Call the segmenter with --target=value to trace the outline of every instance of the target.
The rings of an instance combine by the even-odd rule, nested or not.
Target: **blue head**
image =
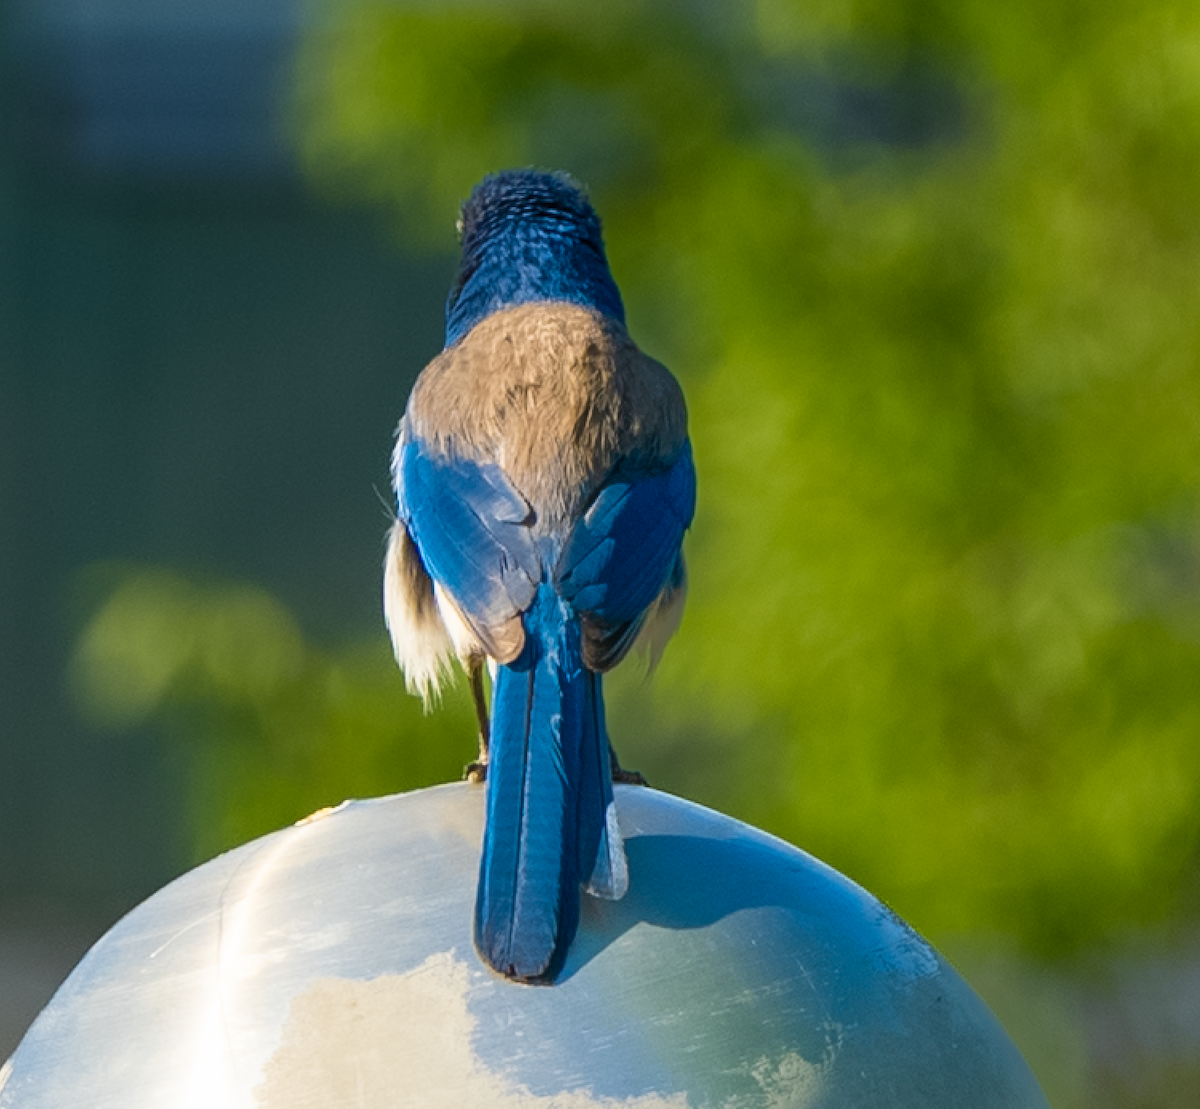
[[[489,176],[477,186],[463,208],[461,220],[462,255],[458,275],[448,299],[446,346],[452,345],[493,311],[537,301],[566,301],[594,309],[624,324],[624,308],[605,256],[599,219],[580,187],[569,176],[526,170],[511,170]]]

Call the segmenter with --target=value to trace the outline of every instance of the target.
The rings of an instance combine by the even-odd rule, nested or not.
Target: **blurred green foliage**
[[[424,716],[419,702],[406,695],[391,656],[379,639],[330,653],[307,643],[291,614],[274,598],[255,586],[191,580],[164,569],[109,566],[93,569],[91,590],[102,597],[76,646],[70,679],[80,706],[93,721],[112,728],[132,727],[155,718],[190,752],[191,806],[186,818],[196,862],[346,798],[407,789],[456,778],[472,753],[473,715],[466,697],[449,698],[439,717]]]
[[[622,757],[661,785],[719,806],[799,843],[855,876],[930,936],[1004,931],[1033,951],[1058,954],[1193,909],[1200,813],[1200,227],[1200,11],[1172,3],[772,0],[744,4],[539,2],[410,4],[345,1],[306,43],[296,65],[294,130],[313,184],[334,196],[389,204],[406,241],[451,252],[457,206],[486,171],[530,163],[571,170],[592,188],[637,339],[685,381],[701,484],[688,615],[652,686],[615,680],[613,729]],[[194,585],[156,573],[128,577],[100,610],[81,641],[79,674],[96,712],[127,718],[176,706],[206,742],[195,826],[204,851],[352,793],[382,792],[452,776],[472,752],[472,722],[460,697],[446,714],[424,718],[392,669],[379,631],[368,648],[325,654],[307,644],[286,612],[255,591]]]

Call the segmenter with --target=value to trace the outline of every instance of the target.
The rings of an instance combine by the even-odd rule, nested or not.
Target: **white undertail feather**
[[[660,661],[667,644],[681,625],[687,592],[687,579],[684,571],[678,584],[669,583],[660,593],[653,603],[633,645],[633,650],[644,654],[647,660],[647,671],[652,674]]]
[[[451,677],[455,651],[443,621],[432,583],[403,522],[396,521],[389,534],[385,559],[383,599],[385,619],[397,661],[404,673],[408,692],[421,696],[427,710],[440,694],[442,683]]]
[[[601,851],[607,843],[608,855],[606,868],[596,867],[600,871],[606,873],[607,880],[602,884],[597,882],[595,871],[585,886],[586,892],[593,896],[607,900],[621,900],[628,891],[629,883],[628,862],[617,817],[615,801],[606,807],[605,818],[607,840],[602,842]]]
[[[434,583],[433,588],[436,605],[442,625],[459,659],[465,663],[470,657],[482,657],[485,653],[483,648],[474,632],[469,628],[452,599],[438,583]]]

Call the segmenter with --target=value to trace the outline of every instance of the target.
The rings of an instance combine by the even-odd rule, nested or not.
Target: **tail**
[[[527,645],[519,659],[498,669],[493,693],[492,728],[487,781],[487,817],[475,915],[475,943],[482,959],[504,976],[528,983],[549,984],[561,969],[578,924],[582,885],[597,897],[620,898],[627,887],[626,859],[614,816],[609,749],[599,676],[582,666],[580,624],[547,584],[542,585],[525,621]]]

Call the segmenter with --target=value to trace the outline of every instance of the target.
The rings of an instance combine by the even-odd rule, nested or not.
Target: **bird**
[[[410,691],[433,703],[458,662],[467,674],[479,727],[479,758],[467,768],[467,778],[485,781],[485,822],[473,924],[473,943],[482,961],[511,982],[549,986],[560,976],[579,922],[583,895],[619,900],[629,888],[628,865],[614,806],[613,780],[643,783],[640,774],[622,769],[607,734],[601,678],[637,646],[646,648],[652,668],[680,621],[688,582],[682,544],[695,512],[696,482],[684,395],[671,371],[637,347],[627,331],[623,301],[609,267],[599,218],[581,184],[564,172],[517,168],[488,175],[470,193],[457,223],[462,257],[446,305],[445,347],[418,375],[398,428],[390,466],[397,507],[384,558],[384,614],[397,661]],[[483,683],[490,675],[490,708]]]

